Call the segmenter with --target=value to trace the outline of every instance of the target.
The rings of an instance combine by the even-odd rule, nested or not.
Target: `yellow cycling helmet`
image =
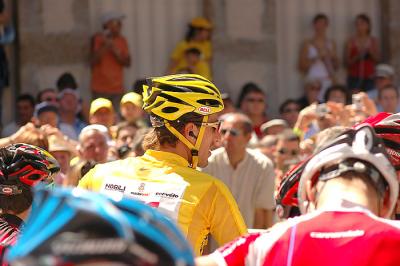
[[[151,121],[154,127],[164,126],[174,135],[190,149],[192,157],[191,167],[196,169],[198,162],[198,154],[202,141],[205,130],[204,124],[207,123],[209,115],[222,111],[224,107],[220,92],[213,83],[201,76],[196,74],[178,74],[166,76],[146,79],[147,85],[143,85],[143,109],[148,112],[164,121],[158,121],[157,126],[153,120]],[[195,113],[203,116],[198,136],[196,136],[196,141],[194,145],[169,123],[169,121],[176,121],[182,116],[188,113]]]
[[[177,74],[167,76],[150,78],[146,80],[148,84],[143,86],[143,109],[148,112],[169,121],[175,121],[183,115],[191,112],[206,116],[222,111],[224,107],[220,92],[216,86],[204,77],[196,74]]]

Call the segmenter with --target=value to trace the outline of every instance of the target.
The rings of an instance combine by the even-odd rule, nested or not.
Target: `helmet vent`
[[[178,111],[179,111],[179,109],[175,107],[167,107],[162,109],[163,113],[174,113]]]
[[[218,107],[222,104],[219,101],[211,99],[200,99],[202,100],[198,100],[197,102],[202,105],[207,106]]]

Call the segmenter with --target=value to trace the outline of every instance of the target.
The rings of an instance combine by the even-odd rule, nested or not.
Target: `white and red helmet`
[[[305,213],[308,199],[305,186],[308,180],[312,180],[312,184],[316,184],[318,180],[329,180],[349,171],[355,171],[363,173],[370,177],[372,182],[379,192],[389,191],[389,207],[387,212],[381,214],[382,217],[389,218],[393,211],[398,197],[399,190],[399,186],[395,170],[391,163],[382,140],[376,135],[372,127],[367,124],[362,124],[345,132],[326,145],[307,162],[302,172],[298,187],[298,199],[301,212]]]
[[[377,136],[381,138],[383,142],[392,164],[396,170],[400,181],[400,113],[392,114],[383,112],[368,118],[360,124],[358,126],[365,124],[367,124],[373,127]]]

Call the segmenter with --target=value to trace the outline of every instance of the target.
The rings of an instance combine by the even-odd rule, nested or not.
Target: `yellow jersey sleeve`
[[[202,195],[192,219],[192,223],[188,229],[187,236],[188,240],[192,244],[196,255],[201,255],[204,247],[207,243],[206,239],[208,234],[210,233],[220,246],[231,241],[247,233],[247,228],[234,198],[224,184],[218,180],[215,180],[213,184],[208,189],[204,195]],[[205,224],[198,224],[202,222]]]
[[[84,189],[99,192],[102,184],[102,178],[95,174],[98,173],[98,167],[99,169],[100,165],[97,166],[96,166],[92,169],[84,176],[81,179],[78,184],[78,187]]]

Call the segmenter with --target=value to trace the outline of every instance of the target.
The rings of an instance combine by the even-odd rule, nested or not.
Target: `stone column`
[[[89,67],[88,62],[90,35],[89,22],[89,12],[88,1],[72,0],[55,1],[51,0],[40,0],[36,1],[26,0],[21,0],[18,4],[19,21],[20,61],[20,76],[21,92],[29,92],[33,94],[46,87],[55,87],[55,83],[58,77],[63,73],[67,71],[72,73],[76,78],[81,90],[80,93],[84,96],[88,94],[88,83]]]
[[[273,93],[276,88],[277,81],[276,74],[277,55],[276,46],[276,33],[275,20],[276,6],[274,0],[254,0],[250,1],[238,0],[216,0],[207,2],[212,6],[210,13],[215,26],[213,37],[214,53],[213,69],[216,83],[222,91],[230,93],[235,101],[242,86],[249,81],[254,82],[260,86],[267,94],[269,108],[268,113],[271,114],[277,109],[277,102]]]
[[[382,31],[383,41],[383,45],[382,49],[384,61],[390,64],[395,68],[396,72],[396,80],[398,86],[398,82],[400,79],[400,21],[399,17],[400,9],[400,2],[397,0],[381,0]]]

